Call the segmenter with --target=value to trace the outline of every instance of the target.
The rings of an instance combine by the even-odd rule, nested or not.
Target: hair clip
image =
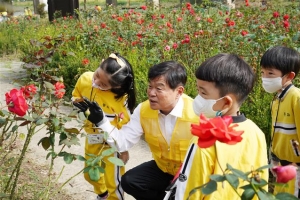
[[[113,53],[109,55],[109,57],[115,59],[117,63],[121,66],[121,68],[125,67],[127,65],[123,62],[125,61],[123,61],[114,53]]]

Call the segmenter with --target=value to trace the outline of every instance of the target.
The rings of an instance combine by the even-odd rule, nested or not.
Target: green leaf
[[[64,144],[68,146],[69,147],[71,147],[73,145],[80,145],[79,140],[76,136],[72,137],[70,139],[68,138],[59,142],[62,144]]]
[[[97,157],[96,156],[95,154],[91,154],[87,153],[86,155],[93,158],[93,157]]]
[[[69,133],[79,134],[79,130],[75,128],[65,128],[64,130]]]
[[[258,180],[260,181],[256,180],[254,179],[256,178],[252,178],[251,183],[257,186],[262,187],[268,184],[268,182],[266,180],[262,179]]]
[[[67,153],[64,155],[64,159],[65,163],[69,164],[72,163],[74,157],[73,154]]]
[[[62,145],[62,141],[66,139],[67,139],[67,137],[66,133],[62,132],[59,137],[59,145]]]
[[[46,121],[47,123],[49,119],[47,118],[42,118],[38,120],[37,120],[36,124],[39,125],[44,124]]]
[[[84,168],[83,173],[85,173],[89,172],[89,170],[93,167],[90,166],[88,166]]]
[[[100,160],[101,162],[102,157],[98,156],[95,158],[94,159],[92,163],[92,166],[96,166],[97,165],[98,167]]]
[[[114,153],[116,151],[112,148],[111,148],[104,150],[101,154],[103,157],[108,156]]]
[[[39,146],[41,142],[42,144],[42,148],[43,146],[44,150],[47,150],[50,146],[50,138],[49,137],[45,137],[41,139],[38,143]]]
[[[283,200],[298,200],[298,198],[291,194],[282,192],[280,194],[279,192],[276,196],[275,194],[276,199]]]
[[[29,121],[33,122],[35,120],[29,116],[25,115],[23,118]]]
[[[17,130],[19,126],[18,125],[14,125],[12,128],[12,132],[15,132]]]
[[[258,168],[254,171],[263,171],[261,170],[272,168],[273,166],[271,163],[270,165],[266,165]]]
[[[82,161],[86,161],[86,160],[83,156],[79,155],[75,155],[75,158],[78,160]]]
[[[271,193],[267,193],[264,191],[257,191],[257,196],[258,194],[259,199],[264,200],[274,200],[275,199],[273,195]]]
[[[97,166],[98,169],[100,173],[105,173],[105,169],[103,167],[99,166]]]
[[[124,164],[122,160],[116,157],[109,157],[108,160],[112,163],[118,166],[124,166]]]
[[[212,193],[217,190],[217,182],[212,180],[210,180],[207,185],[202,188],[201,187],[201,192],[206,195],[208,195]]]
[[[54,126],[58,126],[59,124],[59,119],[55,118],[54,119],[53,117],[52,122],[54,125]]]
[[[232,168],[231,170],[233,174],[234,174],[238,177],[244,180],[248,180],[248,177],[244,172],[237,169]]]
[[[92,181],[98,181],[100,178],[100,172],[98,167],[92,167],[88,172],[89,176]]]
[[[234,174],[225,174],[226,179],[230,184],[230,185],[236,189],[237,189],[238,185],[239,185],[239,181],[237,176]]]
[[[78,115],[79,119],[83,121],[87,120],[86,119],[86,118],[83,112],[79,112]]]
[[[226,180],[225,176],[217,174],[212,174],[214,175],[210,175],[210,179],[215,181],[218,182],[222,182]]]
[[[49,157],[49,156],[56,157],[57,154],[54,152],[49,152],[46,157],[47,160]]]
[[[255,192],[253,188],[251,187],[245,190],[244,191],[242,194],[241,199],[242,200],[252,200],[255,194]]]
[[[44,80],[45,87],[52,90],[55,89],[54,85],[49,82],[45,81]]]
[[[299,40],[300,32],[298,31],[292,38],[293,43],[294,42],[297,42]]]
[[[75,117],[76,118],[78,114],[78,110],[72,110],[72,112],[67,116],[70,117],[74,118]]]
[[[9,194],[1,193],[0,193],[0,198],[8,198],[9,196]]]

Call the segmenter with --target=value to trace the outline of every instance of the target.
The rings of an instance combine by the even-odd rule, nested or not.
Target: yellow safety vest
[[[172,134],[170,146],[166,141],[160,129],[158,118],[158,110],[151,110],[148,100],[142,103],[140,115],[140,119],[143,130],[145,135],[145,139],[149,146],[152,153],[154,159],[159,168],[163,171],[170,174],[175,175],[184,159],[187,150],[191,139],[192,135],[190,131],[192,123],[198,123],[199,118],[193,111],[192,103],[193,99],[183,93],[182,97],[184,102],[184,107],[182,113],[182,118],[177,118],[177,120]]]

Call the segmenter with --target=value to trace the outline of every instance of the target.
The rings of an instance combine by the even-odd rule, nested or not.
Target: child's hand
[[[84,113],[88,120],[97,126],[99,126],[101,123],[104,117],[104,114],[102,110],[99,106],[98,103],[93,101],[94,102],[89,101],[88,99],[84,97],[83,100],[77,100],[73,102],[73,105],[80,109],[81,112],[85,112]]]

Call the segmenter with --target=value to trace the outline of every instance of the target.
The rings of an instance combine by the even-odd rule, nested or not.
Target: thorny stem
[[[218,155],[216,150],[216,159],[219,166],[224,176],[225,174],[225,172],[222,168],[220,163],[218,159]],[[241,197],[237,190],[236,189],[231,183],[230,181],[227,181],[238,196]]]
[[[21,154],[17,163],[8,181],[4,191],[5,192],[9,189],[10,183],[12,180],[15,173],[15,176],[12,188],[10,192],[10,200],[14,199],[14,196],[17,183],[21,167],[21,165],[25,156],[25,154],[26,152],[32,137],[33,136],[35,132],[36,124],[33,124],[28,131],[28,133],[26,137],[25,142],[23,146]]]

